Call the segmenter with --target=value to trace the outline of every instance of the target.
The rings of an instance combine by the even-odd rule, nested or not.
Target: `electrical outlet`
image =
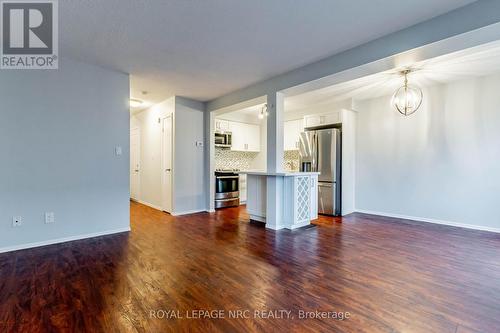
[[[45,215],[45,223],[48,224],[55,223],[55,214],[52,212],[46,212]]]
[[[15,227],[20,227],[22,224],[22,217],[20,216],[15,216],[13,217],[12,226]]]

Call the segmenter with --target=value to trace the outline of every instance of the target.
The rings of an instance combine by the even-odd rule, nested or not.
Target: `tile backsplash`
[[[234,151],[227,149],[215,148],[215,169],[231,169],[248,170],[252,169],[252,163],[259,153],[253,152]],[[283,167],[285,171],[299,171],[299,151],[293,150],[295,151],[284,151],[284,163]]]
[[[298,150],[294,150],[292,151],[285,151],[284,154],[284,163],[283,167],[285,171],[292,171],[296,172],[299,171],[299,163],[300,157],[299,152]]]
[[[250,152],[234,151],[227,149],[215,148],[215,169],[232,169],[247,170],[251,169],[251,165],[252,161],[256,158],[259,153],[255,152]]]

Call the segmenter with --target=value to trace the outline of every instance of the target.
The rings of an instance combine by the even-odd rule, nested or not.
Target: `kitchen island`
[[[277,230],[280,229],[294,229],[309,225],[311,221],[317,218],[318,212],[318,172],[279,172],[275,173],[252,171],[239,172],[247,175],[247,209],[251,220],[266,223],[266,228]],[[275,191],[273,192],[276,196],[275,200],[268,200],[268,186],[273,186]],[[268,209],[273,210],[273,221],[267,221]]]

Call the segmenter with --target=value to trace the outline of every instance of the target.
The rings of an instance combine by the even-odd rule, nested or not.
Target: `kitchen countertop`
[[[242,174],[252,175],[263,176],[268,176],[287,177],[294,177],[304,175],[318,175],[321,173],[317,172],[274,172],[258,171],[254,171],[248,170],[250,171],[240,171],[235,173]]]

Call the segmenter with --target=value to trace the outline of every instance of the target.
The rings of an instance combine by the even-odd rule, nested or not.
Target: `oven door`
[[[239,198],[239,177],[240,176],[236,175],[226,176],[216,176],[216,194],[215,199],[220,199]]]

